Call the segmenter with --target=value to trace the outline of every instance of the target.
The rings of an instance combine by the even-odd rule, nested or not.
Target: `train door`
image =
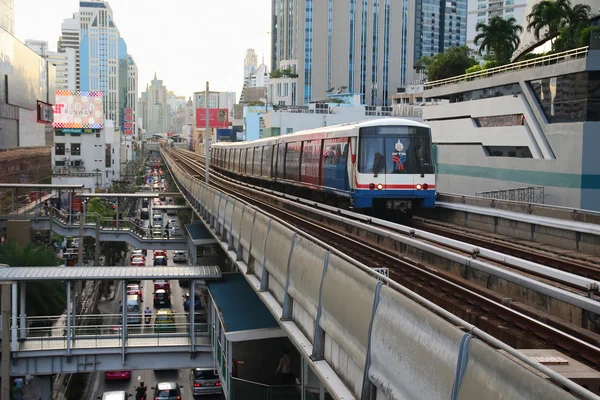
[[[277,175],[277,156],[278,146],[279,145],[276,144],[272,145],[271,172],[270,178],[271,177],[276,177]]]

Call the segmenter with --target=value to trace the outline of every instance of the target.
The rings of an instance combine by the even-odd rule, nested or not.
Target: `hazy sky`
[[[270,0],[110,0],[115,22],[139,69],[139,92],[143,91],[156,72],[158,78],[163,80],[167,88],[179,95],[191,96],[193,92],[205,90],[205,82],[209,80],[211,90],[234,91],[239,99],[243,81],[243,61],[247,47],[256,49],[260,64],[263,53],[268,66],[270,54]],[[15,35],[23,42],[27,39],[48,40],[50,50],[55,50],[63,19],[71,17],[79,8],[79,0],[15,0]]]

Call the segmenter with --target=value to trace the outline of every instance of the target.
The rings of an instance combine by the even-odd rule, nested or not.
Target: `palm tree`
[[[493,55],[498,64],[503,64],[508,63],[513,52],[516,50],[520,43],[519,35],[523,30],[522,26],[518,25],[515,18],[504,19],[497,16],[491,19],[487,25],[484,23],[478,23],[475,29],[479,32],[474,39],[474,43],[479,46],[479,54],[486,53]]]
[[[536,39],[540,41],[540,33],[545,29],[547,30],[543,38],[553,40],[559,33],[561,29],[569,24],[570,16],[573,10],[570,0],[542,0],[533,6],[532,11],[527,17],[528,24],[526,29],[529,31],[533,30]]]

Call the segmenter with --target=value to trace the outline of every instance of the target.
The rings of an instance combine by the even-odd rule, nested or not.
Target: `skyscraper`
[[[469,0],[468,5],[467,32],[467,45],[476,51],[479,48],[473,42],[475,37],[478,33],[475,26],[479,23],[489,24],[489,20],[495,16],[507,19],[511,17],[515,18],[517,24],[526,27],[525,13],[527,6],[527,0]]]
[[[251,75],[256,71],[258,59],[254,49],[247,49],[247,51],[246,55],[244,59],[244,77],[245,79]]]
[[[363,103],[374,105],[389,105],[391,94],[396,93],[396,88],[411,81],[413,76],[414,47],[413,36],[415,20],[415,4],[413,0],[313,0],[277,1],[273,0],[271,47],[274,53],[272,63],[274,68],[279,68],[282,61],[296,60],[292,73],[298,75],[298,83],[295,95],[297,105],[306,104],[312,100],[324,98],[329,91],[347,91],[361,94]]]
[[[170,113],[167,96],[167,90],[162,81],[157,79],[156,72],[154,78],[151,82],[150,86],[147,85],[146,94],[142,93],[142,98],[146,97],[146,105],[147,109],[146,114],[146,121],[144,121],[147,133],[153,134],[156,133],[167,133]]]
[[[57,49],[59,53],[66,53],[68,49],[72,49],[75,53],[75,88],[71,90],[80,90],[80,63],[79,40],[80,21],[79,17],[79,13],[74,13],[73,18],[65,19],[61,25],[61,35],[59,38],[57,45]]]
[[[462,46],[466,44],[467,26],[467,0],[416,0],[414,61],[426,56],[430,57],[451,47]]]
[[[132,56],[128,53],[127,58],[128,67],[127,78],[127,104],[129,108],[132,108],[132,133],[134,137],[137,137],[138,131],[138,122],[137,124],[139,106],[138,103],[138,68]]]
[[[118,81],[119,69],[119,32],[114,22],[112,10],[108,2],[100,0],[80,1],[80,40],[79,44],[80,52],[80,90],[85,91],[99,91],[103,92],[105,118],[119,122],[119,111],[120,103],[125,100],[119,97]]]

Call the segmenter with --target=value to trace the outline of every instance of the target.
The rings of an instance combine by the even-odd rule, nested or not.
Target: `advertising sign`
[[[124,120],[127,121],[131,121],[133,120],[133,116],[131,115],[124,115]]]
[[[38,122],[43,123],[51,123],[53,120],[53,109],[52,105],[48,104],[39,101],[37,102],[38,110]]]
[[[133,132],[132,129],[124,129],[124,134],[127,135],[132,135]]]
[[[229,117],[229,112],[227,108],[216,108],[214,109],[209,109],[209,119],[210,127],[217,128],[225,128],[229,126],[228,115]],[[206,126],[206,108],[196,108],[196,126],[200,128]]]
[[[76,128],[64,128],[60,131],[62,131],[62,133],[76,134],[87,133],[95,133],[99,131],[98,129],[92,129],[86,128],[88,129]]]
[[[218,142],[231,142],[235,141],[236,137],[234,135],[233,129],[217,129],[216,134],[217,143]]]
[[[128,115],[133,114],[133,112],[132,108],[124,108],[124,114]]]
[[[56,90],[56,102],[54,108],[54,118],[53,127],[59,129],[70,128],[93,129],[103,129],[104,125],[103,100],[103,92],[98,92]]]
[[[124,128],[129,129],[133,128],[133,123],[131,122],[125,122],[124,124]]]

